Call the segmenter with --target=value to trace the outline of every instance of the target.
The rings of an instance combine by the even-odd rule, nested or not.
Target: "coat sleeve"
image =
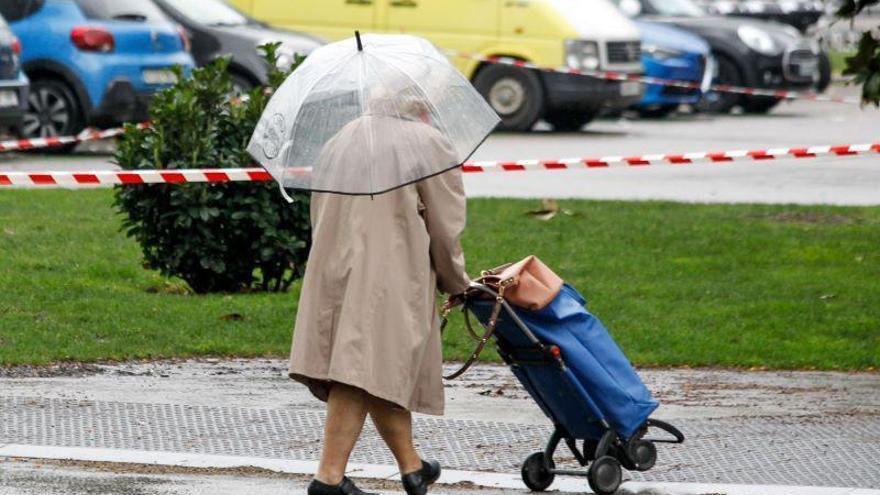
[[[445,293],[455,295],[462,293],[467,289],[470,280],[465,270],[465,261],[460,239],[466,224],[466,203],[461,168],[456,168],[418,183],[418,191],[425,208],[423,212],[430,239],[430,254],[433,266],[437,274],[438,286],[439,290]]]

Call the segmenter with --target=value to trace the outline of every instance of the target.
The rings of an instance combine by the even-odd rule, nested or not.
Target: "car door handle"
[[[345,3],[351,5],[372,5],[372,0],[345,0]]]
[[[417,7],[418,3],[412,0],[396,0],[389,3],[393,7]]]

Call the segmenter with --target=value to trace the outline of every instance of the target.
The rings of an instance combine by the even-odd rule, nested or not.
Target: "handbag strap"
[[[477,361],[485,346],[496,330],[497,323],[503,303],[503,286],[497,297],[491,313],[489,321],[485,327],[485,331],[481,337],[477,337],[471,326],[466,307],[464,309],[466,326],[470,334],[474,337],[478,339],[477,345],[469,358],[458,370],[451,374],[442,377],[447,380],[454,380],[462,375]],[[443,321],[441,325],[441,331],[444,329],[448,320],[446,317],[450,308],[444,313]]]

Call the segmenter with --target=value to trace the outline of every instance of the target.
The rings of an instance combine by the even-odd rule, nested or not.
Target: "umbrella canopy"
[[[313,52],[280,87],[267,105],[248,146],[248,152],[286,189],[365,195],[379,194],[446,171],[464,163],[500,121],[497,115],[463,75],[427,40],[407,35],[364,35],[330,44]]]

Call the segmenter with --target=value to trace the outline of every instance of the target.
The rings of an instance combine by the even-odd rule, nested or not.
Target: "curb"
[[[88,462],[108,462],[213,469],[252,467],[288,474],[313,474],[317,468],[317,461],[309,461],[151,451],[76,447],[36,446],[32,445],[0,444],[0,457],[81,461]],[[696,483],[643,482],[628,481],[623,484],[618,493],[622,495],[699,495],[707,493],[729,495],[880,495],[880,490],[856,488],[818,487],[767,485],[702,484]],[[444,470],[437,483],[442,484],[471,483],[484,488],[526,491],[518,474],[454,470]],[[396,479],[399,473],[395,466],[364,464],[350,464],[347,475],[354,478],[387,480]],[[583,493],[587,486],[585,478],[559,477],[553,485],[553,491]]]

